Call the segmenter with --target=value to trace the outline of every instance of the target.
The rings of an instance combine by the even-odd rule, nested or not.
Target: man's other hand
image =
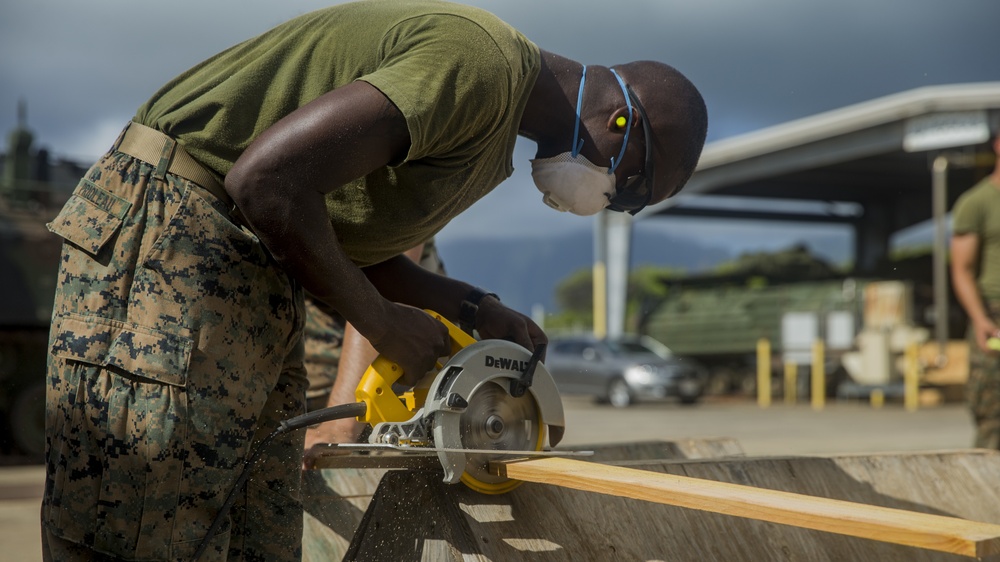
[[[528,317],[503,305],[499,300],[491,296],[485,296],[479,304],[479,308],[476,317],[476,329],[482,339],[504,339],[518,344],[533,352],[536,345],[548,342],[546,334],[535,322]]]

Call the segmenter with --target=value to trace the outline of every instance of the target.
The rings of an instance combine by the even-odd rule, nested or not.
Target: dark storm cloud
[[[1000,4],[992,0],[851,0],[836,2],[789,0],[677,0],[569,1],[481,0],[473,3],[500,15],[544,48],[585,62],[608,64],[641,58],[661,59],[680,68],[702,88],[712,113],[712,139],[919,86],[1000,78],[1000,61],[993,57]],[[84,128],[107,118],[126,118],[165,80],[211,54],[282,21],[328,3],[219,0],[204,2],[139,3],[103,0],[76,2],[48,0],[14,0],[0,8],[0,76],[0,132],[13,126],[17,97],[28,98],[31,124],[59,152],[60,138],[84,138]]]
[[[678,67],[700,87],[710,107],[710,141],[924,85],[1000,80],[995,27],[1000,18],[1000,3],[995,0],[843,0],[836,2],[812,0],[477,0],[469,3],[489,9],[522,31],[541,47],[587,63],[608,64],[638,59],[659,59]],[[176,0],[165,4],[129,0],[11,0],[0,5],[0,150],[5,150],[6,134],[15,124],[17,98],[25,97],[29,105],[29,124],[39,141],[57,154],[86,159],[95,157],[142,102],[168,79],[209,55],[289,18],[334,2],[239,0]],[[521,159],[511,188],[496,191],[490,205],[537,211],[550,220],[552,212],[539,204]],[[518,154],[531,156],[522,145]]]

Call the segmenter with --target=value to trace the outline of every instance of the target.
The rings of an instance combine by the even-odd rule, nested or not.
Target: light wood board
[[[747,486],[698,478],[657,473],[624,467],[582,462],[566,458],[541,458],[528,460],[494,462],[496,473],[507,478],[671,505],[863,538],[974,557],[980,557],[1000,554],[1000,525],[963,519]]]

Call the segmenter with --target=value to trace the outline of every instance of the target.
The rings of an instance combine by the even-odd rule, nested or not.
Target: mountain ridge
[[[559,282],[580,269],[591,268],[593,261],[593,231],[589,228],[582,228],[542,238],[537,236],[469,237],[453,238],[439,235],[436,243],[449,275],[497,293],[508,307],[530,315],[533,308],[540,306],[547,312],[557,312],[555,289]],[[701,241],[695,228],[690,235],[636,228],[632,238],[631,266],[649,265],[679,269],[692,273],[703,273],[748,251],[770,251],[800,243],[805,244],[814,253],[835,264],[843,263],[849,257],[842,238],[821,235],[804,236],[799,239],[775,240],[765,235],[741,239],[742,249]]]

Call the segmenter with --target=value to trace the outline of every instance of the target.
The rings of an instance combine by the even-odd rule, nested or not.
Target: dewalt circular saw
[[[540,359],[544,353],[544,345],[538,346],[533,353],[514,343],[501,340],[476,340],[438,314],[428,312],[447,326],[452,342],[452,355],[412,388],[397,394],[393,385],[403,374],[397,365],[381,357],[377,358],[366,371],[356,391],[358,418],[372,427],[367,444],[337,444],[334,449],[383,454],[436,454],[444,471],[444,481],[451,483],[462,482],[473,489],[485,493],[504,493],[519,483],[490,473],[489,461],[500,458],[551,454],[543,450],[547,439],[555,447],[566,431],[562,403],[555,384]]]

